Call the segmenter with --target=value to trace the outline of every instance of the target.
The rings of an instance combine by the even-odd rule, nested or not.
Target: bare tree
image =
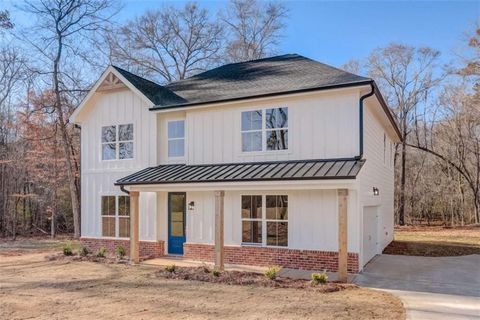
[[[375,79],[381,88],[389,105],[393,110],[399,121],[400,129],[403,141],[400,146],[400,183],[398,193],[399,197],[398,204],[398,216],[400,225],[405,225],[405,197],[407,158],[407,145],[412,126],[419,104],[425,105],[426,100],[431,92],[440,83],[444,76],[435,72],[438,65],[439,52],[430,48],[416,48],[399,44],[392,44],[387,47],[375,50],[369,57],[367,63],[367,69],[370,76]],[[397,161],[398,153],[396,150],[395,155]]]
[[[222,46],[222,27],[214,20],[210,19],[208,11],[199,7],[196,3],[188,3],[181,9],[171,6],[158,10],[150,11],[121,27],[109,33],[108,41],[110,48],[111,59],[115,64],[127,67],[139,74],[152,77],[161,82],[169,82],[183,79],[189,76],[207,69],[218,63],[220,56],[220,50]]]
[[[274,52],[281,36],[281,33],[285,26],[284,22],[288,14],[287,10],[281,2],[270,2],[266,3],[255,0],[231,0],[225,13],[221,14],[222,19],[226,26],[229,33],[229,43],[227,44],[226,51],[227,60],[234,62],[244,61],[266,57]]]
[[[34,28],[22,38],[34,48],[45,63],[38,67],[42,74],[50,76],[52,81],[48,81],[53,94],[51,104],[55,111],[66,163],[74,224],[74,235],[77,239],[80,235],[80,196],[78,154],[72,142],[72,129],[68,127],[68,115],[74,109],[67,93],[78,90],[67,85],[77,82],[73,79],[71,70],[66,70],[70,66],[71,60],[75,60],[79,53],[91,39],[95,37],[97,32],[101,31],[112,16],[112,2],[108,0],[43,0],[41,1],[29,2],[21,9],[37,18]]]
[[[0,32],[2,28],[3,29],[12,29],[14,25],[13,24],[11,21],[9,11],[5,10],[0,10]]]

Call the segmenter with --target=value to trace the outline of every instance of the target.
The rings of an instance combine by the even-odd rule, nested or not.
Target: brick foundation
[[[117,246],[122,246],[125,248],[127,257],[129,255],[130,245],[130,240],[118,239],[87,238],[81,238],[80,241],[82,245],[88,248],[92,252],[96,252],[99,248],[104,247],[107,249],[107,254],[114,254]],[[159,257],[164,256],[164,241],[140,241],[140,256],[142,259],[151,258],[155,258]]]
[[[338,271],[338,252],[276,248],[272,248],[248,246],[225,246],[225,263],[245,265],[264,266],[276,265],[288,268],[311,270],[325,270],[333,272]],[[214,245],[186,243],[184,246],[184,258],[209,262],[214,262]],[[358,253],[348,253],[348,271],[351,273],[358,273],[359,269]]]

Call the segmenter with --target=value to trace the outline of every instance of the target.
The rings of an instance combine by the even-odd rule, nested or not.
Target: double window
[[[102,234],[103,237],[115,237],[126,238],[130,236],[130,200],[129,196],[101,196]]]
[[[284,150],[288,149],[288,107],[282,108],[274,108],[249,111],[242,112],[241,117],[242,152],[263,151]]]
[[[168,127],[168,158],[182,157],[184,156],[185,144],[185,120],[176,120],[174,121],[169,121],[167,125]]]
[[[106,126],[102,127],[101,135],[102,151],[102,160],[129,159],[133,159],[133,124],[126,124],[122,125],[118,125]]]
[[[258,244],[270,246],[288,246],[288,195],[243,195],[241,200],[242,204],[242,208],[241,212],[242,218],[242,243],[249,244]]]

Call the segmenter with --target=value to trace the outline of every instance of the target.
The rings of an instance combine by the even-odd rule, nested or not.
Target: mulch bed
[[[51,255],[45,257],[49,261],[82,261],[102,263],[113,264],[126,264],[130,261],[126,258],[120,258],[108,256],[104,257],[99,257],[90,254],[86,256],[81,256],[77,254],[73,254],[69,256],[67,256],[62,253],[59,253]]]
[[[475,254],[480,254],[480,248],[478,247],[464,246],[452,244],[453,245],[439,244],[428,242],[421,242],[399,241],[392,241],[383,251],[384,254],[400,255],[421,256],[439,257],[448,256],[459,256]]]
[[[270,280],[265,275],[250,272],[232,271],[223,271],[216,277],[211,270],[205,267],[176,267],[174,272],[170,272],[164,269],[160,270],[154,274],[158,277],[179,280],[189,280],[230,285],[241,285],[265,287],[304,289],[309,289],[324,293],[336,292],[347,289],[358,288],[353,284],[348,284],[333,282],[329,282],[325,284],[321,284],[313,285],[311,281],[300,279],[293,279],[282,277],[278,277],[274,280]]]

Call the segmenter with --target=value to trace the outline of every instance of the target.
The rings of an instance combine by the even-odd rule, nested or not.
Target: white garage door
[[[365,206],[363,210],[363,265],[369,262],[377,253],[377,246],[378,212],[378,206]]]

